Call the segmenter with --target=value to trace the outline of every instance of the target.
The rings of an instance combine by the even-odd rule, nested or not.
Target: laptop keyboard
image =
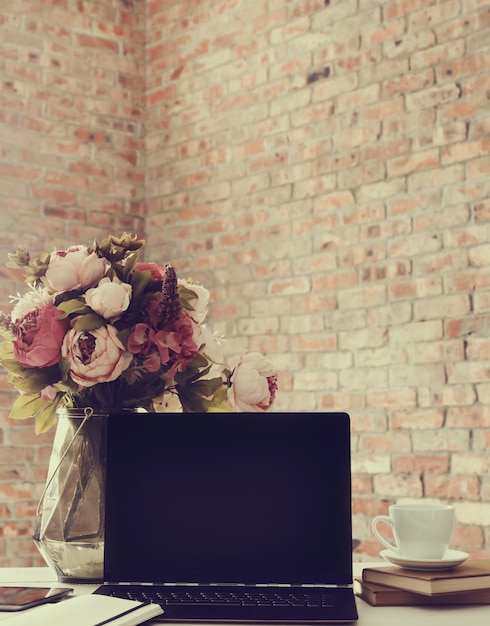
[[[117,588],[111,587],[110,595],[143,602],[157,603],[163,606],[189,605],[196,606],[236,606],[305,607],[324,608],[334,606],[334,595],[323,589],[285,589],[277,588],[272,589],[228,588],[224,587],[206,589],[189,587],[174,587],[163,588],[121,586]],[[98,592],[104,593],[103,586]]]

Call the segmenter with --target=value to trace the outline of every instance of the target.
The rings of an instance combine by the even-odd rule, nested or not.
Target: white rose
[[[184,279],[178,279],[178,285],[191,292],[193,292],[194,296],[187,299],[188,304],[192,307],[192,310],[188,311],[189,316],[198,323],[202,322],[205,318],[207,314],[210,297],[209,291],[204,287],[198,284],[195,284]]]
[[[100,279],[104,276],[106,269],[106,261],[98,256],[95,252],[89,254],[88,249],[84,246],[74,246],[65,251],[61,251],[55,250],[51,255],[48,267],[45,274],[42,279],[47,288],[52,292],[57,293],[75,290],[84,289],[98,283]]]
[[[86,303],[97,313],[106,319],[110,319],[118,316],[127,309],[130,303],[132,292],[132,286],[118,280],[111,281],[109,277],[104,277],[99,283],[97,287],[89,289],[85,295]]]

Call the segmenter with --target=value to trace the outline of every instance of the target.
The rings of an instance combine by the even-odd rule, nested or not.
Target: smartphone
[[[44,603],[57,601],[74,590],[71,588],[15,586],[4,586],[0,588],[0,611],[16,611],[26,609]]]

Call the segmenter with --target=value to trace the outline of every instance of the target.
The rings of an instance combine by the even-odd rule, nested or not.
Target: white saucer
[[[461,564],[469,557],[469,553],[453,550],[448,550],[444,557],[436,560],[428,559],[413,559],[402,556],[391,550],[384,550],[379,553],[386,561],[403,568],[415,570],[444,570],[453,568]]]

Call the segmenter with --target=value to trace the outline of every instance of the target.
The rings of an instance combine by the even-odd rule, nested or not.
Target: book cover
[[[354,589],[356,594],[372,606],[426,606],[451,605],[490,604],[490,589],[474,591],[448,593],[429,596],[368,582],[364,582],[361,578],[356,578],[354,584]]]
[[[79,626],[101,626],[102,624],[110,626],[137,626],[163,613],[162,609],[159,605],[145,604],[135,601],[99,595],[87,594],[63,600],[54,604],[47,604],[20,612],[16,615],[3,620],[6,626],[50,626],[60,625]]]
[[[386,566],[368,567],[363,570],[362,579],[364,581],[430,596],[437,594],[444,593],[490,589],[490,559],[470,559],[461,565],[450,570],[435,571],[431,570],[411,570],[394,566]]]

